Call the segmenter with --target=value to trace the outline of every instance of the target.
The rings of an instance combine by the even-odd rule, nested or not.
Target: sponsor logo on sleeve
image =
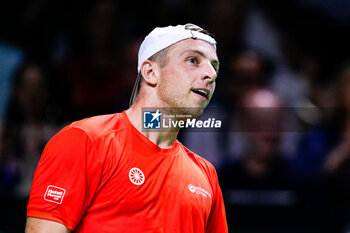
[[[61,204],[65,195],[66,191],[65,189],[56,186],[50,185],[48,185],[48,186],[45,193],[44,198],[47,201],[59,204]]]

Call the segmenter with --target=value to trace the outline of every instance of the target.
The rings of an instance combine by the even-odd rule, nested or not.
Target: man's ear
[[[144,61],[141,67],[141,69],[140,71],[143,77],[144,81],[150,85],[154,86],[157,84],[160,72],[159,66],[153,61],[147,60],[145,61]]]

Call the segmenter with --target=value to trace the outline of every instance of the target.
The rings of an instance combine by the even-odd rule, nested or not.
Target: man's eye
[[[191,57],[187,59],[187,61],[193,64],[198,64],[198,59],[195,57]]]

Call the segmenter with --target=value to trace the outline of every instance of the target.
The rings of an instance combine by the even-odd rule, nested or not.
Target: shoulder
[[[124,143],[126,137],[125,135],[127,131],[128,125],[125,118],[122,113],[117,113],[115,114],[95,116],[71,123],[71,124],[65,127],[53,137],[49,141],[44,150],[44,155],[51,154],[69,154],[73,153],[76,157],[78,154],[83,155],[89,152],[89,153],[98,152],[98,154],[105,154],[104,152],[112,151]]]
[[[102,115],[83,119],[72,123],[61,130],[64,131],[79,131],[89,137],[91,141],[95,141],[95,140],[105,136],[106,135],[125,130],[127,127],[127,125],[124,118],[123,113],[118,113],[114,114]]]
[[[59,168],[63,164],[85,164],[85,169],[92,171],[97,170],[93,167],[102,167],[107,163],[118,163],[119,154],[122,153],[125,142],[125,130],[128,126],[124,121],[126,120],[120,112],[116,114],[97,116],[74,122],[64,128],[51,139],[46,146],[41,157],[41,165],[48,167],[54,162]]]
[[[185,151],[187,155],[201,170],[209,183],[213,193],[213,196],[220,198],[221,188],[220,190],[218,176],[215,168],[210,162],[197,154],[193,152],[184,146],[182,144],[182,146]]]
[[[213,176],[215,177],[217,176],[215,167],[207,160],[202,157],[199,155],[193,152],[189,149],[183,145],[181,143],[181,145],[188,157],[192,159],[208,176],[212,178]]]

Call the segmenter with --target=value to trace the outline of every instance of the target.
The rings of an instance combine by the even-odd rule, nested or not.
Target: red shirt
[[[131,125],[125,112],[116,114],[93,117],[75,122],[63,129],[49,141],[43,153],[35,174],[28,206],[27,216],[56,221],[77,232],[149,233],[215,233],[223,233],[228,232],[222,195],[219,186],[215,169],[209,162],[188,150],[177,140],[172,148],[166,149],[159,148]]]

